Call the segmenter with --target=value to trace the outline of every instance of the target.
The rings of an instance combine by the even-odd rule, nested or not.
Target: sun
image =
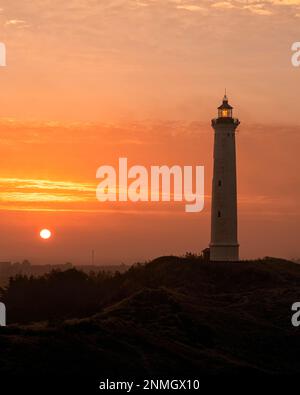
[[[51,238],[52,234],[50,230],[46,229],[42,229],[40,232],[40,236],[41,238],[46,240],[47,239]]]

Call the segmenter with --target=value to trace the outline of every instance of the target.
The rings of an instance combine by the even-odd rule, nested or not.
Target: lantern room
[[[232,113],[233,107],[229,105],[227,95],[225,94],[224,96],[222,105],[218,107],[218,118],[232,118]]]

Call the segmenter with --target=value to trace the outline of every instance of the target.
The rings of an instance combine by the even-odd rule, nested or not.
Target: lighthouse
[[[211,226],[210,261],[239,261],[239,250],[237,226],[237,193],[236,170],[236,158],[235,135],[236,129],[240,123],[238,119],[232,118],[233,107],[229,104],[226,92],[222,103],[218,108],[218,117],[212,120],[212,127],[214,130],[214,159],[212,189]]]

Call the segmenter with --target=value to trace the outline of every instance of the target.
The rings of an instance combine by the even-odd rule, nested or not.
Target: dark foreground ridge
[[[230,263],[206,263],[197,257],[159,257],[150,263],[135,265],[123,274],[112,274],[102,273],[87,275],[74,269],[64,272],[53,272],[37,279],[19,276],[11,281],[7,289],[2,290],[1,300],[6,303],[8,326],[0,328],[0,374],[6,374],[47,377],[61,376],[128,377],[160,377],[224,375],[300,374],[300,359],[298,353],[300,345],[300,329],[291,326],[291,305],[300,299],[300,265],[288,261],[271,258],[250,262]]]

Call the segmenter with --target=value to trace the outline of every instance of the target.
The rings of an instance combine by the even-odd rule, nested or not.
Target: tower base
[[[239,245],[237,244],[210,244],[210,261],[230,261],[235,262],[239,260]]]

